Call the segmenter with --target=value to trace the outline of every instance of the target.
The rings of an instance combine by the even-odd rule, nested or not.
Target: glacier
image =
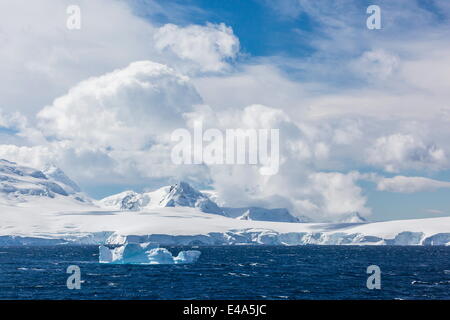
[[[99,246],[99,263],[126,264],[182,264],[193,263],[197,261],[201,254],[201,252],[197,250],[180,251],[178,255],[174,257],[170,251],[164,248],[161,248],[157,245],[150,243],[126,243],[122,245],[114,248],[109,248],[103,245]]]
[[[450,233],[440,233],[427,237],[416,237],[421,233],[407,232],[401,232],[392,238],[384,238],[377,236],[367,235],[360,233],[350,233],[338,232],[334,233],[316,232],[292,232],[282,233],[271,230],[234,230],[223,233],[218,233],[214,232],[201,235],[171,235],[163,234],[141,235],[130,235],[126,236],[115,234],[105,240],[108,244],[136,243],[140,243],[144,241],[155,241],[162,245],[179,246],[207,246],[230,245],[284,245],[288,246],[311,245],[421,245],[428,246],[435,245],[446,246],[450,245]]]

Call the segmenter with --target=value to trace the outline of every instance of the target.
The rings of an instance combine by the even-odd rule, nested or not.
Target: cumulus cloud
[[[0,105],[12,110],[20,111],[27,116],[32,116],[37,111],[80,81],[89,77],[98,75],[126,65],[132,61],[141,60],[155,51],[151,46],[153,25],[135,17],[124,2],[102,0],[96,1],[82,0],[76,1],[64,0],[56,2],[46,0],[37,2],[22,0],[16,1],[2,1],[0,5],[1,41],[6,44],[0,53],[0,72],[5,80],[0,84]],[[66,26],[68,15],[66,11],[67,7],[74,4],[81,6],[81,30],[69,30]]]
[[[23,128],[26,122],[26,118],[21,115],[20,113],[16,112],[10,114],[5,112],[0,109],[0,127],[11,129],[18,129]]]
[[[212,184],[226,205],[235,206],[243,206],[248,205],[289,208],[293,214],[300,216],[307,216],[316,221],[326,221],[337,220],[341,217],[353,212],[358,212],[364,215],[369,215],[371,211],[366,204],[366,199],[361,188],[356,184],[360,176],[357,172],[344,173],[334,172],[315,172],[313,164],[327,159],[330,155],[330,150],[328,144],[322,141],[320,134],[308,132],[292,120],[283,110],[263,105],[249,105],[240,110],[235,109],[213,110],[209,107],[202,107],[187,115],[188,123],[196,119],[204,119],[205,126],[223,130],[227,128],[264,129],[277,128],[280,132],[280,154],[281,158],[279,173],[273,176],[260,176],[256,166],[231,165],[225,166],[210,165],[209,170]]]
[[[226,168],[220,167],[211,168],[215,186],[226,205],[258,205],[270,207],[286,207],[295,215],[308,217],[315,221],[336,221],[350,213],[358,212],[365,217],[371,214],[371,210],[367,205],[367,199],[362,188],[357,183],[359,176],[357,172],[346,173],[334,172],[313,172],[300,165],[304,169],[309,171],[293,170],[288,161],[289,165],[284,164],[277,176],[263,177],[259,176],[257,172],[251,172],[248,168],[235,166]]]
[[[19,0],[6,0],[0,2],[0,39],[5,45],[0,52],[0,71],[3,80],[0,86],[0,106],[11,110],[18,111],[31,118],[44,106],[50,104],[55,97],[63,95],[67,90],[81,81],[92,76],[99,76],[118,68],[122,68],[134,61],[150,60],[169,65],[184,72],[217,71],[226,68],[227,60],[235,57],[239,48],[239,43],[231,28],[223,24],[197,25],[183,28],[172,25],[167,25],[160,28],[151,20],[138,17],[126,1],[116,0],[79,0],[75,1],[69,0],[54,1],[50,0],[33,1]],[[70,30],[65,26],[68,18],[67,9],[68,5],[79,5],[81,14],[81,30]],[[174,5],[158,6],[158,14],[174,13]]]
[[[58,163],[60,155],[56,152],[45,146],[20,146],[13,144],[0,144],[0,159],[5,159],[16,162],[21,164],[40,169],[43,169],[47,163]]]
[[[203,101],[187,78],[165,65],[148,61],[133,62],[126,68],[116,70],[98,77],[92,77],[79,83],[62,96],[55,99],[53,103],[42,109],[37,115],[38,125],[34,130],[40,133],[43,140],[39,145],[21,146],[6,144],[0,145],[0,157],[41,168],[47,163],[55,163],[67,169],[68,173],[75,172],[74,177],[82,182],[88,181],[95,177],[99,181],[117,181],[133,183],[140,179],[176,176],[186,168],[178,168],[170,162],[170,134],[174,129],[185,126],[184,112],[194,109],[195,105]],[[191,175],[204,178],[204,168],[190,168]]]
[[[7,140],[12,143],[19,145],[38,144],[43,143],[45,139],[42,134],[39,130],[30,125],[28,119],[24,115],[17,111],[13,112],[5,112],[0,107],[0,136],[4,130],[7,133],[0,137],[0,141],[4,141],[5,144]]]
[[[397,192],[404,193],[412,193],[426,191],[433,191],[440,188],[450,188],[450,182],[431,179],[423,177],[416,177],[396,176],[392,178],[383,178],[378,181],[377,185],[377,189],[381,191]]]
[[[356,172],[351,172],[346,174],[335,172],[321,172],[311,174],[309,178],[311,183],[311,190],[317,193],[313,196],[318,196],[320,205],[315,215],[321,215],[328,219],[331,216],[339,216],[353,212],[357,212],[363,215],[368,215],[372,211],[365,206],[367,200],[363,193],[362,189],[355,183],[359,178],[359,174]]]
[[[133,62],[126,68],[116,70],[99,77],[92,77],[73,87],[67,94],[55,99],[52,104],[42,109],[38,114],[38,126],[47,138],[51,147],[64,155],[61,160],[73,164],[68,155],[93,168],[91,164],[104,162],[102,171],[108,169],[112,172],[126,176],[159,177],[176,176],[178,170],[170,161],[170,134],[174,129],[185,126],[184,113],[194,109],[195,105],[203,101],[187,78],[165,65],[148,61]],[[89,169],[84,174],[89,174]]]
[[[46,107],[38,113],[39,126],[46,135],[78,142],[78,143],[112,150],[121,149],[139,149],[152,146],[152,138],[174,130],[184,124],[182,113],[192,110],[194,105],[202,102],[201,98],[190,84],[188,78],[179,74],[172,69],[164,65],[148,61],[133,62],[128,67],[114,71],[98,77],[93,77],[80,83],[69,90],[67,94],[54,100],[53,104]]]
[[[389,172],[397,172],[402,169],[434,169],[447,166],[447,158],[444,150],[433,144],[427,144],[412,135],[406,134],[392,134],[394,135],[380,137],[375,142],[367,151],[368,162],[382,167]]]
[[[378,49],[364,52],[359,59],[353,62],[353,67],[355,71],[361,73],[368,81],[381,80],[385,80],[389,78],[398,68],[399,60],[396,56],[389,53],[384,50]]]
[[[192,67],[198,70],[205,72],[211,71],[215,72],[224,70],[228,65],[227,61],[235,58],[239,50],[239,40],[233,33],[233,29],[222,23],[218,24],[213,24],[209,23],[205,26],[191,25],[183,28],[173,24],[167,24],[158,29],[154,35],[155,43],[155,47],[162,52],[181,59],[184,64],[182,68],[186,71],[190,71]]]

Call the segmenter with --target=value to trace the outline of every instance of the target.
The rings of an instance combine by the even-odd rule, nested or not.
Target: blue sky
[[[240,43],[240,54],[235,61],[251,63],[256,59],[272,58],[272,63],[277,63],[280,68],[285,71],[288,77],[306,80],[316,80],[331,84],[328,90],[339,88],[356,88],[364,85],[366,81],[338,67],[334,70],[326,70],[322,73],[311,72],[302,64],[311,62],[322,63],[326,66],[333,64],[342,64],[361,55],[365,51],[386,40],[404,42],[408,42],[415,34],[425,36],[430,28],[448,28],[448,8],[441,4],[445,1],[437,0],[388,1],[381,0],[376,3],[382,8],[382,30],[373,31],[366,28],[367,7],[374,2],[363,0],[359,1],[347,0],[335,4],[325,1],[318,1],[306,9],[301,0],[249,0],[245,1],[233,0],[189,0],[185,1],[175,0],[129,0],[136,14],[159,24],[172,23],[184,26],[192,24],[221,23],[231,26]],[[319,43],[342,41],[326,51]],[[332,28],[336,29],[336,33],[330,32]]]
[[[297,17],[293,18],[280,16],[269,4],[265,4],[264,1],[238,1],[205,0],[201,1],[168,1],[180,5],[199,8],[199,11],[192,10],[193,15],[185,16],[181,19],[164,16],[157,16],[160,23],[203,24],[206,22],[217,23],[224,23],[233,27],[233,30],[240,40],[243,54],[249,54],[253,56],[258,56],[285,55],[298,57],[303,56],[307,56],[312,49],[304,42],[299,39],[299,36],[295,29],[300,29],[305,32],[313,32],[314,26],[314,22],[305,14],[301,14]],[[145,2],[136,1],[141,5],[145,6]]]
[[[309,42],[320,37],[325,37],[322,23],[317,17],[306,12],[296,0],[250,0],[244,1],[232,0],[132,0],[129,1],[137,15],[156,21],[161,24],[172,23],[180,25],[214,23],[224,23],[232,27],[235,34],[239,38],[243,55],[247,53],[255,57],[261,57],[277,55],[298,58],[305,58],[317,51]],[[317,1],[326,5],[328,12],[323,12],[324,17],[331,12],[333,17],[353,25],[358,23],[364,32],[367,17],[366,8],[373,3],[379,5],[383,9],[383,29],[400,34],[403,29],[411,27],[418,29],[422,27],[421,22],[406,19],[406,16],[396,21],[391,21],[390,7],[397,9],[405,2],[380,0],[375,3],[372,1],[362,0],[360,1],[342,1],[343,6],[338,6],[334,9],[334,5],[325,1]],[[416,7],[430,15],[427,23],[438,24],[447,24],[448,18],[433,0],[411,0],[411,11]],[[155,10],[155,4],[167,8],[164,10]],[[356,11],[357,15],[352,15]]]

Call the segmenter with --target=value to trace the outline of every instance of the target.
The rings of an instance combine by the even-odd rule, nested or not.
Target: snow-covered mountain
[[[46,177],[50,178],[63,185],[66,191],[70,194],[78,193],[82,191],[81,190],[79,186],[72,180],[59,168],[53,164],[48,164],[42,171]]]
[[[450,245],[450,217],[363,223],[359,214],[349,215],[349,219],[341,223],[292,223],[294,218],[284,209],[240,208],[221,208],[205,194],[184,183],[162,188],[152,192],[138,193],[130,191],[106,198],[97,203],[84,200],[77,191],[77,187],[60,169],[45,170],[41,171],[4,160],[0,160],[0,245],[100,244],[114,244],[151,242],[163,245],[222,245],[245,244],[276,245],[302,245],[307,244],[332,245]],[[276,221],[259,221],[255,219],[271,219]]]
[[[128,190],[102,199],[98,201],[98,205],[102,207],[111,209],[116,210],[132,210],[137,211],[144,207],[148,204],[150,200],[146,196],[146,194],[140,193],[135,192],[131,190]]]
[[[224,213],[222,209],[218,207],[216,203],[209,199],[209,197],[191,187],[187,182],[180,182],[171,186],[166,186],[151,192],[138,193],[133,191],[127,191],[114,195],[110,196],[98,201],[99,205],[106,208],[122,210],[131,210],[136,211],[154,208],[169,207],[187,207],[196,208],[202,212],[223,215]]]
[[[262,208],[256,207],[232,208],[227,207],[223,209],[227,216],[241,220],[269,221],[278,222],[288,222],[292,223],[301,222],[305,222],[298,218],[291,215],[288,210],[283,208],[269,209]]]
[[[171,186],[164,187],[152,192],[140,193],[132,191],[126,191],[103,199],[98,202],[101,207],[119,210],[126,210],[139,211],[161,207],[185,207],[196,208],[202,212],[222,215],[241,220],[269,221],[278,222],[286,222],[295,223],[304,221],[291,215],[288,210],[283,208],[269,209],[257,207],[247,207],[239,208],[221,207],[212,199],[213,195],[216,201],[220,201],[215,193],[211,192],[201,192],[195,189],[186,182],[182,181]]]
[[[160,201],[160,205],[164,207],[188,207],[197,208],[201,211],[207,213],[212,213],[217,214],[224,215],[223,210],[214,202],[207,196],[193,188],[189,184],[185,182],[180,182],[170,187],[166,196]]]
[[[339,222],[344,223],[367,223],[368,221],[367,219],[361,216],[358,212],[354,212],[354,213],[349,214],[340,219]]]
[[[4,203],[15,204],[23,202],[33,201],[39,198],[55,199],[56,198],[75,200],[81,202],[89,202],[89,199],[81,193],[79,187],[72,181],[59,169],[53,166],[47,168],[46,173],[36,169],[24,166],[21,166],[16,163],[1,159],[0,162],[0,201]]]
[[[283,222],[301,222],[285,209],[269,209],[253,207],[239,208],[221,208],[207,195],[195,189],[187,183],[182,181],[173,185],[163,187],[151,192],[140,193],[132,191],[126,191],[105,198],[94,203],[82,193],[78,185],[72,180],[60,169],[53,165],[46,166],[42,171],[5,160],[0,160],[0,200],[4,203],[14,205],[21,202],[27,202],[36,203],[44,199],[58,199],[50,205],[55,206],[65,203],[64,209],[70,208],[73,201],[83,202],[91,205],[93,209],[103,208],[111,210],[138,211],[143,211],[156,208],[175,207],[184,207],[193,208],[205,213],[221,215],[242,220],[272,221]]]

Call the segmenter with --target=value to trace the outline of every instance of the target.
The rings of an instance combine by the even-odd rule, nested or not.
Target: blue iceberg
[[[115,248],[109,248],[103,245],[99,246],[99,263],[122,264],[184,264],[196,262],[200,256],[201,252],[196,250],[181,251],[175,258],[170,251],[164,248],[161,248],[157,245],[149,243],[127,243],[123,245]]]

